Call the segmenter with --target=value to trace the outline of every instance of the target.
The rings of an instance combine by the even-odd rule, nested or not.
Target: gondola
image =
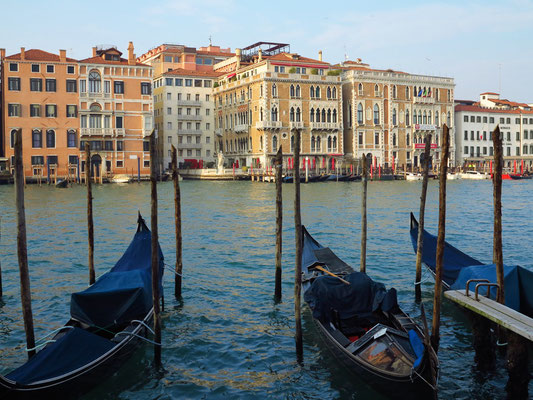
[[[464,290],[469,279],[485,279],[492,283],[496,283],[496,264],[486,264],[468,255],[445,241],[443,260],[442,281],[445,289]],[[533,318],[533,272],[519,266],[504,265],[505,304],[509,307],[528,316]],[[435,275],[436,259],[437,237],[424,230],[423,235],[423,246],[422,263]],[[411,212],[410,219],[410,235],[415,255],[417,250],[419,223]],[[494,299],[497,291],[493,288],[492,294]]]
[[[29,398],[33,399],[56,398],[76,398],[88,391],[119,368],[147,337],[153,315],[151,273],[151,233],[139,214],[137,231],[126,251],[112,269],[103,275],[89,288],[71,295],[70,312],[70,320],[61,328],[55,331],[50,339],[42,343],[41,349],[23,365],[4,376],[0,376],[0,398]],[[159,283],[160,287],[163,273],[163,254],[159,248]]]
[[[58,188],[67,188],[68,186],[68,180],[64,179],[63,179],[61,180],[60,180],[55,183],[55,187]]]
[[[337,174],[339,175],[333,174],[327,178],[327,181],[340,181],[338,182],[345,181],[349,181],[351,177],[351,175],[345,175]]]
[[[436,376],[438,369],[438,360],[432,348],[425,346],[423,340],[427,338],[414,320],[401,310],[396,302],[396,289],[386,290],[383,284],[374,281],[364,273],[356,272],[347,264],[340,259],[328,248],[321,246],[302,225],[303,246],[302,261],[302,289],[305,301],[312,311],[313,319],[326,345],[345,367],[377,390],[395,398],[431,398],[434,393],[431,376]],[[433,360],[434,370],[431,366],[430,356]]]

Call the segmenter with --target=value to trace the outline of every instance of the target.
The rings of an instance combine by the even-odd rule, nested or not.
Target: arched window
[[[392,90],[392,97],[395,99],[397,96],[397,90],[396,85],[393,85]]]
[[[418,112],[418,123],[421,124],[422,124],[422,114],[420,110]]]
[[[296,122],[300,122],[301,120],[301,112],[299,107],[297,107],[296,112]]]
[[[375,96],[378,96],[379,94],[379,87],[376,83],[374,88],[375,94]]]
[[[327,98],[330,99],[331,99],[331,87],[328,86],[327,88],[327,92],[326,95],[327,93]]]
[[[317,107],[316,114],[316,122],[321,122],[320,115],[321,117],[320,111],[319,107],[318,109]]]
[[[438,88],[436,88],[435,91],[435,97],[438,102],[440,98],[440,92]]]
[[[335,123],[337,122],[337,112],[335,108],[333,111],[333,117],[332,122]]]
[[[417,114],[416,109],[413,113],[413,124],[417,124],[418,122]]]
[[[312,98],[316,97],[315,96],[314,86],[311,86],[310,89],[310,97]]]
[[[315,90],[315,96],[316,98],[320,98],[321,96],[320,92],[320,88],[318,85]]]
[[[327,152],[332,152],[332,140],[331,136],[328,136],[327,143]]]
[[[437,125],[438,127],[439,123],[439,113],[438,110],[435,114],[435,125]]]
[[[359,95],[363,95],[364,91],[363,92],[363,87],[362,83],[359,83],[358,87],[358,91]]]
[[[527,155],[528,153],[528,147],[527,145],[523,145],[523,155]]]
[[[89,73],[89,78],[88,76],[89,82],[89,92],[92,93],[100,93],[101,91],[101,79],[100,74],[98,71],[94,70]]]
[[[319,136],[317,136],[316,141],[316,151],[319,152],[321,151],[321,137]]]
[[[409,110],[406,110],[405,114],[406,126],[409,126],[410,124],[410,119]]]
[[[290,142],[290,151],[293,152],[294,150],[294,135],[291,135]]]
[[[417,87],[415,85],[413,88],[413,93],[414,97],[418,97]]]
[[[322,109],[322,122],[326,122],[326,110],[324,109]]]
[[[264,149],[263,148],[263,136],[260,136],[260,141],[259,146],[260,144],[260,150]]]
[[[315,113],[314,115],[314,110],[315,109],[311,108],[310,113],[310,122],[314,122],[315,118],[314,117]]]
[[[49,148],[55,148],[55,131],[53,130],[47,130],[46,135],[46,147]]]
[[[395,108],[394,107],[392,114],[392,121],[393,125],[397,125],[397,113]]]
[[[337,137],[333,137],[333,151],[336,152],[337,150]]]
[[[425,110],[423,113],[423,124],[427,124],[427,115]]]
[[[315,138],[313,135],[311,138],[311,152],[315,152],[316,151],[315,142]]]
[[[409,87],[407,85],[405,88],[405,96],[408,101],[410,97]]]
[[[12,129],[10,133],[10,147],[13,148],[15,147],[15,139],[17,130],[16,129]]]
[[[432,112],[430,111],[428,111],[428,124],[430,124],[431,126],[432,122]]]
[[[236,153],[238,151],[237,140],[236,138],[234,141],[235,147],[234,146]]]
[[[278,142],[277,135],[274,135],[272,139],[272,151],[274,152],[278,150]]]
[[[290,121],[293,122],[294,122],[295,118],[295,112],[293,107],[291,107],[290,112]]]
[[[359,103],[357,109],[357,120],[359,124],[363,124],[363,107],[361,103]]]
[[[291,84],[290,89],[290,95],[291,97],[295,97],[295,89],[294,85]]]
[[[301,96],[301,92],[300,85],[297,85],[296,87],[295,96],[298,98],[302,97]]]
[[[273,106],[271,112],[271,121],[277,121],[278,113],[276,106]]]
[[[392,138],[392,142],[393,146],[396,146],[396,134],[394,133]]]
[[[410,146],[410,136],[408,132],[406,135],[406,146]]]
[[[272,86],[272,97],[277,97],[277,87],[275,83]]]
[[[379,124],[380,120],[380,114],[379,107],[376,103],[374,106],[374,124]]]
[[[533,154],[533,145],[530,145],[530,154]]]
[[[337,89],[334,87],[332,90],[332,98],[335,99],[337,98]]]
[[[331,109],[328,109],[327,114],[327,122],[330,123],[331,121]]]

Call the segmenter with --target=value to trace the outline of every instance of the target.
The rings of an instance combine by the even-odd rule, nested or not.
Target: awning
[[[231,74],[230,74],[226,77],[229,79],[237,75],[235,74],[237,73],[233,73]]]

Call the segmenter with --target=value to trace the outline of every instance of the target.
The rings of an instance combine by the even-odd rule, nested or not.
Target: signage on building
[[[415,129],[417,130],[430,131],[434,131],[436,130],[436,126],[435,125],[423,124],[415,124]]]
[[[425,144],[423,143],[415,143],[415,149],[425,149]],[[435,149],[437,148],[437,144],[435,143],[431,143],[430,146],[431,149]]]
[[[130,155],[129,158],[132,159],[137,159],[137,155]]]

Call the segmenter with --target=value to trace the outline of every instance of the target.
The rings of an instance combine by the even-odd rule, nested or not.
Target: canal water
[[[284,184],[283,301],[279,304],[273,303],[275,242],[275,185],[255,182],[214,182],[182,181],[184,291],[182,302],[173,298],[173,275],[167,273],[164,280],[165,306],[163,317],[163,371],[156,373],[151,370],[152,348],[147,345],[139,350],[127,365],[87,395],[86,399],[284,398],[291,399],[381,399],[379,395],[337,364],[318,337],[307,310],[303,313],[304,345],[304,364],[299,366],[295,358],[293,305],[294,253],[293,184]],[[29,257],[34,321],[37,339],[61,325],[68,319],[70,293],[87,287],[86,189],[80,185],[65,189],[32,185],[25,191]],[[397,289],[402,308],[419,320],[420,311],[414,300],[415,258],[409,236],[409,212],[418,213],[421,184],[417,182],[393,182],[369,182],[367,272],[371,277]],[[361,183],[330,182],[302,185],[302,221],[316,238],[357,269],[359,258]],[[502,356],[495,372],[487,374],[477,372],[474,366],[470,324],[462,312],[446,300],[442,308],[441,346],[439,353],[442,370],[439,386],[441,399],[498,399],[503,397],[506,375]],[[120,257],[135,233],[137,210],[150,220],[149,183],[94,186],[95,264],[97,276],[107,271]],[[0,186],[1,241],[0,256],[4,285],[4,297],[0,305],[0,372],[5,373],[16,367],[25,356],[16,249],[16,227],[13,186]],[[488,263],[492,257],[492,187],[490,181],[450,181],[448,187],[446,239],[476,258]],[[505,181],[503,191],[503,241],[505,262],[533,269],[528,242],[533,236],[533,181]],[[173,186],[169,182],[158,185],[160,243],[167,263],[172,266],[175,261]],[[431,181],[428,192],[426,226],[430,232],[436,232],[438,208],[438,181]],[[430,318],[433,282],[426,272],[423,287],[423,302]]]

